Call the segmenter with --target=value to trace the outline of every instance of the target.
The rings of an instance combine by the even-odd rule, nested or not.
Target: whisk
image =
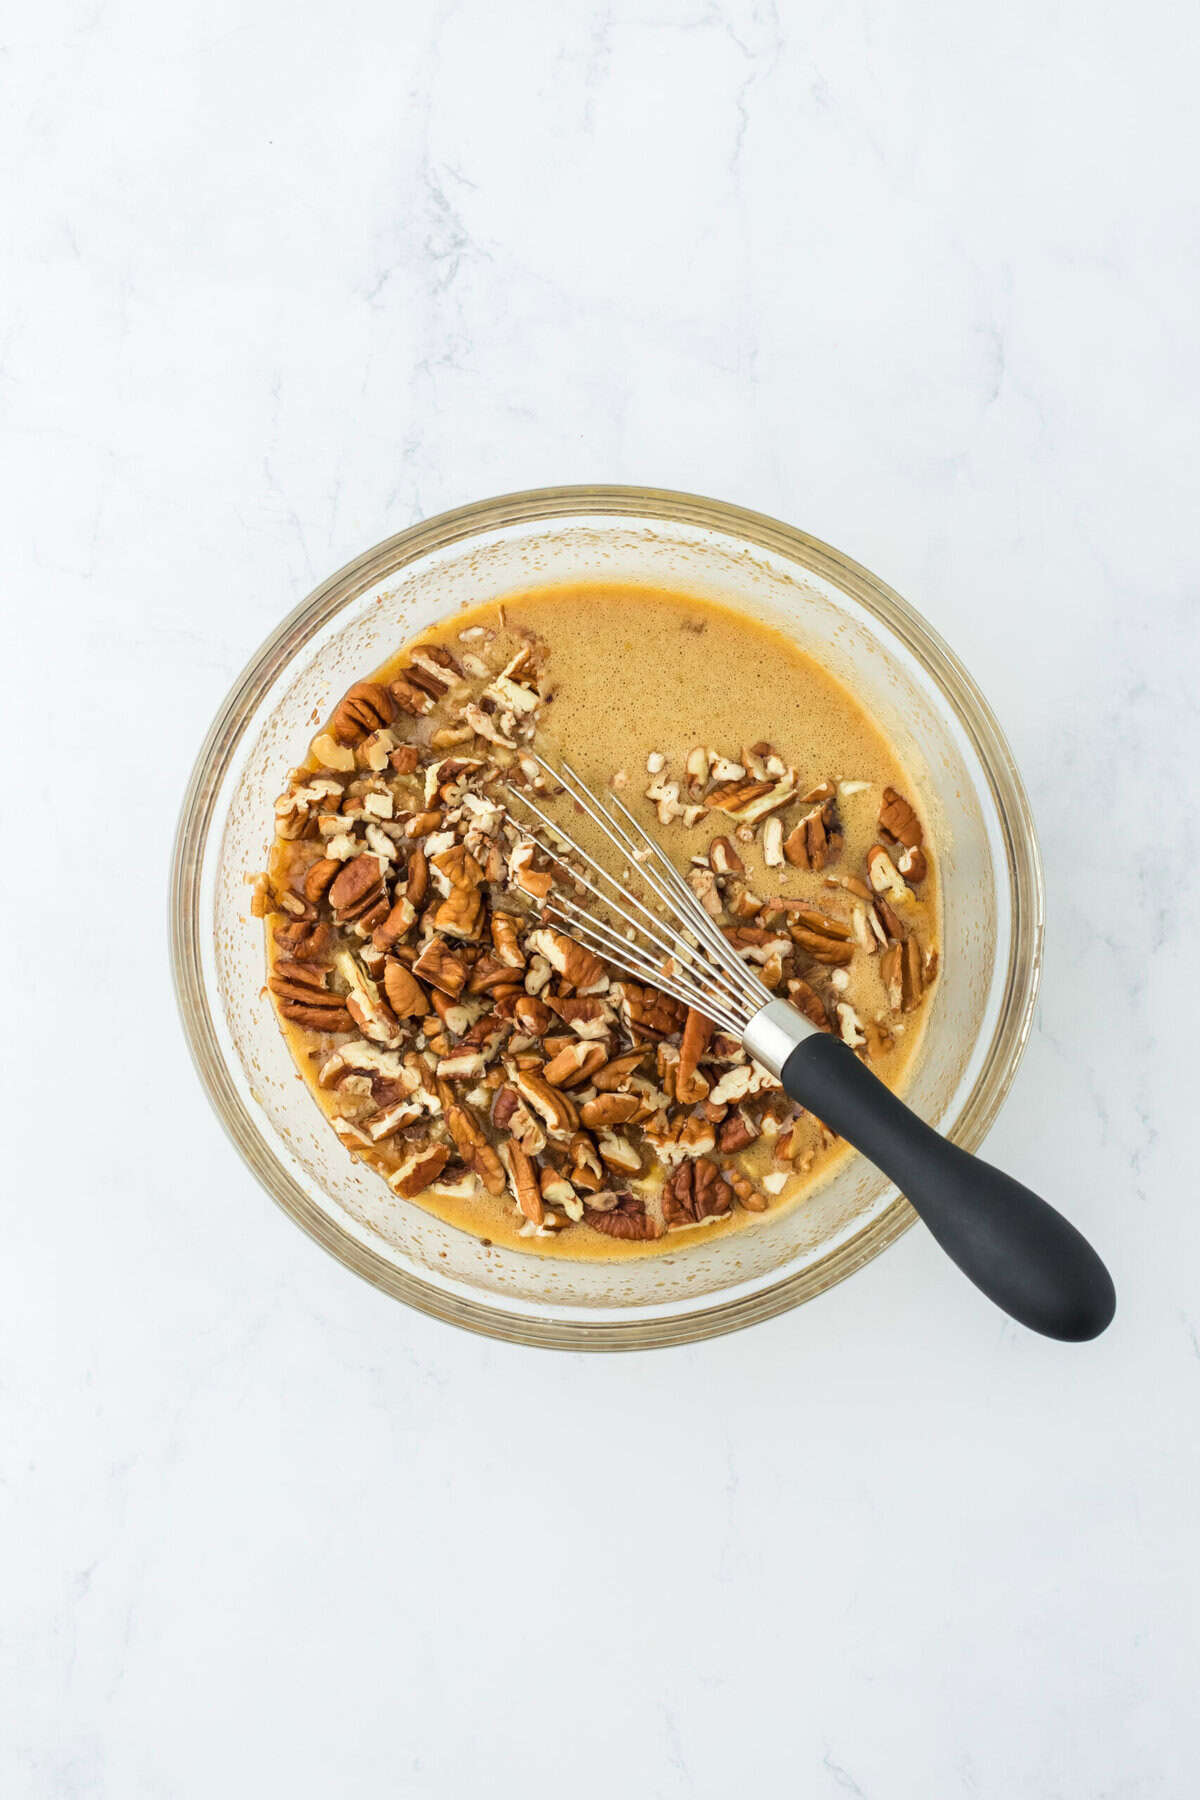
[[[787,1000],[774,997],[740,957],[661,848],[615,794],[605,806],[565,759],[556,767],[538,755],[535,760],[558,788],[593,821],[621,860],[617,875],[595,859],[524,789],[512,787],[509,794],[541,822],[526,832],[564,872],[575,893],[589,894],[599,910],[560,890],[548,903],[572,937],[629,974],[673,996],[740,1040],[751,1057],[780,1081],[786,1094],[861,1152],[897,1185],[951,1259],[987,1296],[1019,1322],[1050,1337],[1079,1342],[1101,1334],[1116,1310],[1113,1283],[1101,1259],[1073,1225],[1022,1184],[941,1137],[886,1087],[844,1043],[818,1028]]]

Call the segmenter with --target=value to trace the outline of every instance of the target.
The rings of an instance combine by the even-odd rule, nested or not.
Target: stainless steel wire
[[[521,824],[522,829],[574,883],[578,883],[623,924],[595,914],[567,895],[555,893],[546,904],[582,944],[621,968],[697,1010],[739,1039],[752,1019],[772,997],[742,961],[665,853],[618,797],[611,797],[620,819],[607,809],[566,760],[556,767],[536,754],[535,761],[600,830],[630,867],[620,879],[581,846],[561,822],[550,815],[523,789],[510,785],[508,793],[539,820],[543,831]],[[665,910],[665,917],[652,909],[630,885],[638,879]],[[568,851],[583,867],[566,860]]]

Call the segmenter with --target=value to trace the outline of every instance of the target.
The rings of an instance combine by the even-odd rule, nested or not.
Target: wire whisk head
[[[535,753],[534,760],[602,832],[628,867],[615,875],[582,847],[560,821],[549,815],[523,788],[510,787],[509,794],[541,822],[541,830],[525,826],[526,835],[549,856],[576,889],[590,894],[599,912],[558,891],[546,904],[580,943],[640,980],[664,991],[740,1039],[751,1020],[773,997],[746,966],[665,853],[615,793],[605,806],[565,759],[556,767]],[[632,889],[635,880],[643,883],[660,908],[656,910]]]

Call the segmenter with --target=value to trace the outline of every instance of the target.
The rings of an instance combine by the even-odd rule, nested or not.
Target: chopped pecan
[[[423,948],[413,965],[413,973],[452,997],[456,997],[462,992],[467,976],[467,967],[462,957],[449,949],[443,938],[433,936]]]
[[[387,689],[377,683],[365,681],[354,684],[344,696],[331,717],[329,728],[330,734],[340,744],[352,744],[381,728],[390,725],[395,716],[395,707]]]
[[[397,1193],[407,1198],[413,1198],[426,1190],[444,1169],[450,1158],[450,1151],[445,1145],[427,1144],[420,1147],[388,1177],[389,1183]]]
[[[582,1084],[607,1061],[607,1052],[602,1044],[574,1038],[547,1063],[543,1072],[544,1078],[551,1086],[568,1088]]]
[[[316,905],[324,897],[343,866],[337,859],[324,858],[311,865],[304,878],[303,887],[305,898]]]
[[[783,853],[790,865],[812,871],[821,871],[840,851],[843,840],[834,800],[827,799],[804,816],[783,843]]]
[[[389,757],[389,764],[394,773],[402,776],[415,773],[419,765],[419,750],[415,744],[403,744],[392,751]]]
[[[787,928],[791,939],[815,961],[824,965],[843,966],[852,960],[854,947],[850,927],[811,908],[801,907],[791,911]]]
[[[821,1030],[830,1030],[829,1022],[823,1002],[813,987],[806,981],[800,978],[794,978],[787,982],[787,995],[792,1004],[815,1026]]]
[[[273,935],[276,944],[284,957],[298,963],[319,963],[327,960],[333,948],[333,932],[328,922],[292,921],[275,929]]]
[[[569,997],[547,994],[546,1003],[578,1037],[595,1040],[606,1038],[613,1021],[613,1013],[606,1001],[597,997]]]
[[[640,1174],[642,1166],[641,1152],[616,1129],[605,1127],[598,1130],[597,1147],[602,1163],[606,1166],[628,1176],[635,1177]]]
[[[422,847],[418,844],[412,851],[407,865],[405,884],[405,896],[415,909],[419,909],[426,899],[429,885],[429,867],[427,858]]]
[[[881,845],[874,845],[867,853],[867,868],[870,885],[876,894],[884,894],[899,905],[912,899],[911,891],[898,872],[886,850]]]
[[[641,1109],[640,1101],[633,1095],[608,1092],[599,1094],[593,1099],[584,1102],[580,1110],[580,1116],[584,1125],[592,1129],[631,1122]]]
[[[470,941],[478,937],[483,920],[483,896],[477,886],[452,886],[449,895],[440,901],[434,910],[432,922],[435,929],[444,936]]]
[[[381,923],[390,911],[381,862],[376,856],[364,853],[346,862],[328,889],[328,898],[338,925],[355,924],[365,931]]]
[[[366,1038],[385,1046],[394,1046],[401,1039],[398,1023],[389,1006],[380,994],[378,985],[354,955],[348,951],[338,951],[335,962],[349,989],[345,1002],[348,1011]]]
[[[732,1208],[734,1192],[714,1162],[706,1156],[683,1161],[664,1186],[662,1198],[664,1217],[668,1226],[699,1222],[703,1219],[723,1215]]]
[[[268,981],[268,986],[277,999],[280,1014],[294,1022],[317,1031],[336,1032],[353,1030],[354,1024],[347,1010],[345,997],[327,990],[328,973],[305,963],[281,960],[276,963]]]
[[[445,1108],[446,1126],[462,1160],[478,1174],[490,1194],[497,1195],[503,1193],[506,1183],[505,1171],[497,1154],[470,1109],[464,1104],[451,1101]]]
[[[552,1086],[541,1076],[531,1070],[513,1069],[512,1076],[514,1085],[525,1100],[544,1120],[548,1129],[555,1135],[563,1136],[576,1130],[580,1122],[580,1116],[571,1100],[559,1089]]]
[[[518,972],[511,969],[490,953],[484,952],[475,962],[468,985],[468,991],[475,994],[488,994],[495,1001],[506,996],[516,997],[522,993]]]
[[[841,1038],[850,1048],[855,1050],[865,1047],[867,1041],[858,1014],[849,1002],[838,1002],[836,1008]]]
[[[757,1127],[742,1108],[736,1108],[722,1123],[717,1134],[716,1147],[726,1154],[732,1154],[745,1148],[755,1141],[760,1134]]]
[[[708,1047],[715,1029],[715,1025],[694,1008],[689,1008],[681,1040],[679,1061],[676,1069],[675,1094],[680,1104],[690,1106],[702,1100],[708,1093],[710,1084],[698,1071],[698,1065]]]
[[[493,1126],[498,1130],[506,1130],[514,1115],[522,1104],[517,1090],[505,1082],[496,1089],[492,1104],[491,1119]]]
[[[927,859],[923,848],[918,845],[902,848],[896,858],[896,866],[899,872],[910,884],[919,885],[927,876]]]
[[[592,1084],[601,1092],[614,1092],[623,1089],[645,1058],[648,1046],[644,1045],[616,1056],[592,1073]]]
[[[512,969],[524,969],[526,960],[521,947],[517,922],[511,915],[493,911],[490,924],[491,934],[496,957],[502,964]]]
[[[902,990],[902,1009],[905,1013],[914,1011],[921,1001],[924,987],[922,961],[920,947],[916,937],[912,934],[903,945],[901,972]]]
[[[530,933],[528,940],[529,947],[543,955],[557,973],[572,985],[580,996],[595,994],[609,987],[609,978],[604,964],[590,951],[563,932],[545,927]]]
[[[923,844],[923,828],[912,806],[890,786],[884,788],[881,807],[878,817],[879,830],[891,841],[899,843],[908,848],[915,848]]]
[[[568,1145],[568,1174],[574,1186],[595,1194],[604,1187],[603,1169],[594,1140],[587,1131],[579,1131],[572,1136]]]
[[[708,851],[709,866],[715,875],[738,874],[745,874],[745,865],[727,836],[717,836],[711,841]]]
[[[428,712],[434,704],[434,698],[427,688],[419,684],[412,676],[411,671],[406,671],[399,674],[389,685],[389,692],[396,706],[405,712],[419,716]]]
[[[726,1169],[725,1178],[733,1190],[740,1206],[745,1210],[753,1212],[761,1212],[766,1210],[769,1203],[765,1195],[758,1191],[749,1177],[738,1171]]]
[[[529,1156],[519,1144],[511,1139],[502,1146],[501,1157],[508,1173],[508,1184],[522,1214],[536,1225],[542,1224],[545,1215],[537,1173]]]
[[[406,894],[396,899],[384,919],[372,931],[372,943],[375,949],[383,951],[391,949],[408,935],[416,921],[417,913],[413,904]]]
[[[705,797],[703,803],[706,808],[720,810],[733,817],[741,819],[746,817],[746,809],[771,791],[774,784],[770,779],[759,780],[742,775],[719,783]]]
[[[385,963],[383,979],[384,990],[390,1007],[398,1019],[425,1016],[430,1010],[429,996],[404,963],[390,956]]]
[[[513,1013],[517,1022],[525,1032],[534,1037],[542,1037],[553,1022],[554,1015],[543,1001],[532,995],[520,993],[513,1003]]]
[[[651,987],[644,987],[629,981],[614,984],[613,993],[635,1039],[666,1036],[681,1028],[686,1010],[674,999]]]
[[[612,1209],[602,1210],[585,1204],[583,1215],[584,1222],[594,1229],[614,1238],[636,1241],[646,1241],[658,1238],[662,1232],[657,1221],[647,1213],[644,1202],[629,1193],[620,1195]]]

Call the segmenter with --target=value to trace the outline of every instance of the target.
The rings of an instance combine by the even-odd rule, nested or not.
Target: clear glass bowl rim
[[[1012,916],[1011,942],[1000,1014],[977,1079],[946,1135],[967,1150],[979,1146],[1010,1088],[1031,1030],[1043,955],[1044,891],[1040,851],[1026,791],[1000,726],[975,682],[946,643],[900,595],[838,550],[779,520],[724,502],[670,490],[601,484],[537,489],[482,500],[421,522],[371,548],[322,582],[264,642],[227,693],[196,759],[181,808],[170,878],[170,944],[175,991],[190,1054],[215,1112],[244,1161],[277,1204],[318,1243],[373,1285],[427,1314],[500,1340],[574,1350],[641,1349],[702,1340],[772,1317],[809,1300],[861,1268],[909,1228],[916,1215],[900,1195],[847,1244],[812,1266],[749,1294],[674,1314],[592,1321],[505,1310],[446,1291],[397,1266],[347,1233],[311,1199],[266,1143],[231,1079],[218,1038],[203,972],[203,871],[217,798],[247,723],[286,665],[358,595],[417,559],[470,537],[516,524],[584,516],[639,517],[718,531],[806,566],[837,584],[893,633],[928,674],[979,758],[995,805],[1004,845]]]

